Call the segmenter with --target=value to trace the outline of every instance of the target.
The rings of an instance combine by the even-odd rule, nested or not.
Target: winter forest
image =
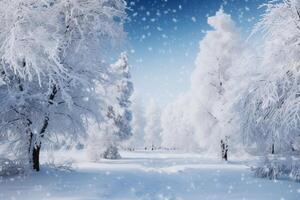
[[[300,200],[300,0],[67,0],[0,0],[0,200]]]

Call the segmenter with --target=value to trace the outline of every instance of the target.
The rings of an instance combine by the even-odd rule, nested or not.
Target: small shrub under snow
[[[73,165],[74,161],[72,160],[68,160],[60,163],[57,163],[53,161],[49,162],[45,164],[45,167],[47,167],[54,170],[64,172],[70,172],[74,171],[74,169]]]
[[[19,165],[16,161],[8,160],[10,159],[0,158],[0,177],[17,175],[22,173],[24,172],[24,168]]]
[[[294,181],[300,182],[300,164],[298,159],[296,160],[291,157],[285,157],[280,159],[270,158],[265,158],[263,162],[259,163],[259,165],[253,169],[255,176],[261,178],[267,178],[272,180],[280,178],[289,178]]]
[[[289,175],[289,177],[293,180],[297,182],[300,182],[300,166],[296,166],[298,167],[294,167],[291,171]]]
[[[254,172],[256,177],[263,178],[267,178],[272,180],[277,179],[281,176],[290,172],[290,168],[285,164],[275,159],[273,160],[266,158],[260,165],[254,168]]]
[[[121,156],[118,151],[118,148],[114,146],[110,146],[103,154],[103,158],[108,159],[120,159],[121,157]]]

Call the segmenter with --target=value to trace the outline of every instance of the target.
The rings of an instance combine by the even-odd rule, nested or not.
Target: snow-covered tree
[[[200,148],[208,149],[216,151],[220,146],[220,141],[231,135],[231,117],[230,108],[233,102],[230,90],[232,90],[228,84],[232,77],[231,74],[232,69],[236,66],[243,50],[243,45],[241,41],[240,31],[232,19],[230,15],[226,14],[222,8],[215,14],[217,15],[208,18],[208,24],[214,29],[208,31],[200,43],[200,51],[196,60],[196,68],[192,75],[192,93],[194,94],[199,106],[196,114],[198,122],[195,124],[197,131],[197,135],[200,146]]]
[[[239,78],[244,60],[244,44],[241,38],[240,31],[230,16],[221,8],[214,16],[208,17],[208,23],[212,28],[212,30],[207,31],[204,37],[200,42],[200,50],[195,63],[196,67],[191,78],[191,89],[165,108],[162,115],[162,138],[163,146],[187,150],[192,150],[199,149],[209,154],[221,155],[221,140],[226,141],[225,147],[228,146],[228,136],[232,136],[229,141],[231,142],[236,135],[233,122],[234,114],[232,108],[235,102],[236,97],[237,86],[242,85]],[[234,138],[234,141],[239,140]]]
[[[153,150],[161,146],[161,140],[160,136],[161,130],[161,125],[160,121],[161,113],[160,109],[156,103],[152,98],[148,104],[147,106],[146,104],[145,115],[145,120],[146,122],[144,130],[144,134],[145,146],[147,149],[151,149]]]
[[[195,129],[193,125],[194,123],[193,113],[198,104],[194,100],[192,94],[186,94],[176,99],[177,100],[172,103],[166,106],[162,113],[161,120],[161,124],[162,130],[161,134],[162,142],[162,147],[169,149],[173,149],[189,151],[193,151],[198,147],[195,134]]]
[[[125,9],[125,3],[121,0],[91,0],[87,1],[75,0],[49,0],[45,1],[29,0],[1,0],[0,5],[0,83],[0,120],[1,134],[5,134],[8,138],[13,154],[22,159],[22,163],[33,165],[33,169],[39,171],[39,158],[40,150],[44,144],[57,134],[64,135],[69,138],[77,136],[86,132],[87,118],[93,117],[96,121],[101,120],[101,93],[94,92],[99,85],[105,88],[108,67],[103,61],[112,41],[123,37],[123,22],[126,16]]]
[[[132,96],[131,100],[132,104],[131,106],[132,114],[132,119],[131,123],[132,131],[132,136],[126,143],[125,141],[124,147],[127,148],[131,149],[142,148],[144,147],[144,133],[145,121],[144,117],[145,117],[143,104],[140,98],[140,97],[139,93],[135,91]]]
[[[292,150],[297,146],[296,141],[299,136],[300,120],[299,116],[300,112],[300,73],[299,75],[300,67],[300,51],[299,47],[300,33],[299,27],[300,23],[300,0],[285,0],[283,1],[273,1],[265,5],[266,10],[260,21],[254,29],[254,33],[263,35],[263,57],[260,66],[261,70],[259,71],[260,75],[256,80],[245,92],[241,107],[241,119],[243,127],[244,140],[247,145],[255,144],[262,152],[277,153],[281,151]]]
[[[114,119],[115,123],[118,128],[117,134],[120,140],[125,140],[132,136],[132,131],[131,124],[132,116],[132,112],[130,108],[131,104],[130,98],[133,92],[133,84],[131,81],[130,67],[128,63],[128,58],[127,53],[122,53],[119,59],[115,64],[111,65],[112,71],[117,77],[115,83],[115,88],[116,104],[110,107],[111,113],[109,109],[108,115]],[[113,110],[115,110],[116,114],[112,114]],[[108,92],[112,92],[112,90],[108,90]]]
[[[133,92],[133,85],[131,81],[130,68],[128,62],[128,58],[126,53],[122,53],[120,57],[117,62],[111,65],[110,70],[110,86],[106,88],[106,103],[107,107],[104,111],[105,117],[102,123],[101,123],[99,131],[95,130],[92,137],[90,138],[92,147],[89,147],[92,149],[91,153],[99,156],[100,157],[95,159],[105,158],[110,159],[115,159],[120,158],[118,151],[118,146],[121,142],[129,139],[132,135],[131,120],[132,120],[131,103],[130,99]]]

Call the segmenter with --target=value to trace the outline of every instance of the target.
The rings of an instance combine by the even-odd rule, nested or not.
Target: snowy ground
[[[205,159],[196,154],[147,152],[122,153],[123,159],[115,161],[109,161],[105,160],[98,164],[85,161],[84,154],[79,152],[70,154],[63,156],[73,156],[75,162],[73,171],[55,169],[49,166],[43,166],[41,173],[35,173],[24,178],[12,178],[0,179],[0,200],[7,200],[111,200],[115,199],[122,200],[133,200],[137,199],[142,200],[230,200],[261,200],[300,200],[300,183],[285,180],[273,181],[255,178],[247,166],[236,163],[224,163]],[[63,158],[62,153],[59,155]]]

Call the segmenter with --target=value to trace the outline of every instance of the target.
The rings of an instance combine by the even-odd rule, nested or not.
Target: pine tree
[[[127,140],[132,136],[132,132],[131,123],[132,118],[131,107],[130,109],[131,103],[130,98],[133,92],[133,85],[131,81],[130,68],[128,62],[128,58],[126,53],[122,53],[116,63],[112,64],[109,71],[110,75],[110,86],[106,88],[106,97],[104,112],[105,116],[103,120],[100,125],[100,129],[94,130],[90,137],[90,152],[92,155],[92,159],[97,161],[97,160],[102,158],[111,159],[118,159],[121,157],[118,151],[118,147],[123,141]]]

